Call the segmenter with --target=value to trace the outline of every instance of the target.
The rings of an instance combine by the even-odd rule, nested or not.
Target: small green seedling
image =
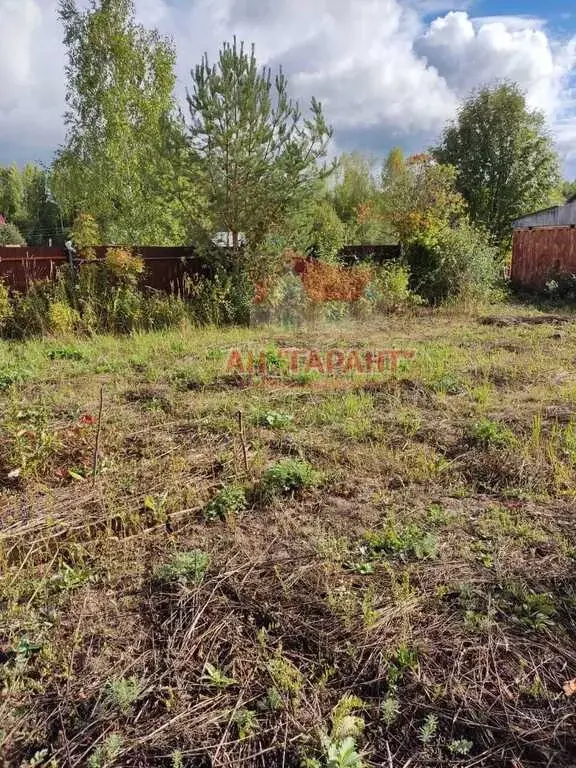
[[[469,740],[463,739],[453,740],[448,744],[448,750],[453,754],[460,756],[467,756],[470,752],[473,746],[473,742]]]
[[[487,418],[483,418],[472,426],[470,433],[471,438],[476,442],[485,447],[506,448],[512,446],[515,441],[515,437],[512,431],[503,425]]]
[[[229,677],[221,670],[210,663],[206,662],[201,680],[211,687],[223,689],[237,684],[237,681]]]
[[[237,727],[240,741],[246,740],[252,737],[258,729],[258,721],[257,714],[254,710],[246,709],[239,709],[234,716],[234,721]]]
[[[205,507],[203,513],[205,518],[210,521],[223,520],[235,517],[239,513],[246,508],[247,504],[246,495],[243,488],[236,486],[228,486],[221,489]]]
[[[292,415],[286,413],[275,411],[267,411],[257,415],[255,419],[257,425],[271,429],[280,429],[288,427],[293,422],[294,418]]]
[[[423,724],[419,730],[419,740],[424,744],[430,743],[436,735],[439,722],[437,716],[433,714],[429,714],[426,718]]]
[[[265,497],[271,497],[291,494],[304,489],[317,486],[321,481],[322,475],[307,462],[294,459],[284,459],[266,470],[263,475],[261,484]]]
[[[210,555],[199,550],[193,550],[187,552],[175,553],[169,562],[156,568],[154,574],[155,580],[164,583],[171,583],[176,582],[184,584],[192,583],[197,584],[201,583],[208,568],[210,563]]]
[[[134,705],[143,694],[144,687],[140,679],[134,676],[127,678],[119,678],[112,680],[107,683],[105,695],[105,702],[109,708],[118,710],[121,714],[125,715],[129,714]]]
[[[400,714],[400,705],[398,699],[390,695],[388,695],[381,704],[381,717],[386,726],[389,727],[396,721]]]
[[[109,768],[119,756],[122,750],[123,744],[123,739],[121,735],[116,733],[111,733],[101,745],[96,748],[88,760],[88,764],[89,768]]]

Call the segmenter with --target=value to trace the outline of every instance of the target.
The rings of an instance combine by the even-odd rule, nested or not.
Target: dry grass
[[[576,752],[574,700],[563,687],[576,676],[575,489],[576,471],[576,325],[510,322],[519,315],[507,308],[504,324],[485,324],[475,317],[443,314],[394,319],[370,327],[354,325],[308,329],[192,330],[122,339],[60,340],[0,345],[1,426],[0,461],[0,677],[0,755],[5,767],[121,766],[334,767],[321,743],[326,734],[338,746],[349,732],[355,745],[349,766],[573,766]],[[329,386],[316,380],[244,382],[225,374],[227,349],[301,347],[414,348],[418,357],[398,373],[355,377]],[[100,458],[94,489],[91,474],[100,386],[105,386]],[[266,469],[289,457],[295,461],[273,474],[297,490],[261,488]],[[237,410],[243,413],[248,473],[238,427]],[[206,520],[205,506],[222,488],[236,490],[222,494]]]

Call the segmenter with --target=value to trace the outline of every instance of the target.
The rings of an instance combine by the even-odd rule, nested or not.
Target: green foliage
[[[365,764],[357,750],[356,743],[353,737],[349,736],[341,741],[335,741],[327,737],[323,740],[323,744],[325,755],[325,764],[326,768],[363,768]]]
[[[27,164],[21,169],[15,166],[0,168],[0,210],[10,223],[16,226],[21,234],[14,244],[42,245],[52,240],[54,245],[61,245],[64,241],[63,223],[58,204],[53,199],[49,190],[48,172],[33,164]],[[0,233],[0,246],[2,243],[2,237]]]
[[[192,313],[197,323],[201,325],[213,325],[248,324],[252,307],[252,300],[254,292],[254,284],[244,270],[239,271],[231,271],[227,265],[218,265],[215,274],[212,279],[204,278],[196,278],[188,285],[188,293],[191,301]]]
[[[214,497],[205,507],[203,513],[206,519],[211,521],[232,519],[245,508],[247,504],[245,492],[243,488],[236,486],[226,486],[219,491]]]
[[[121,735],[117,733],[112,733],[93,751],[88,760],[88,768],[109,768],[116,760],[120,755],[123,747],[124,741]]]
[[[397,237],[401,244],[406,247],[418,242],[430,249],[438,243],[439,235],[446,230],[451,228],[465,216],[466,208],[465,201],[456,188],[456,172],[453,167],[436,163],[430,156],[425,154],[410,157],[398,169],[387,182],[382,197],[383,214],[390,222]]]
[[[281,649],[278,649],[273,659],[267,662],[266,666],[272,680],[274,687],[277,691],[290,697],[295,701],[299,700],[304,684],[305,680],[303,675],[297,667],[287,658],[283,654]]]
[[[321,474],[306,462],[294,459],[284,459],[266,470],[263,474],[261,484],[264,495],[268,497],[290,494],[308,488],[316,487],[322,480]]]
[[[69,360],[80,361],[84,359],[84,355],[78,350],[72,347],[58,347],[49,351],[48,356],[52,360]]]
[[[470,432],[471,438],[477,442],[487,447],[508,448],[514,445],[516,441],[515,437],[512,431],[505,426],[488,418],[482,418],[471,427]]]
[[[234,716],[234,721],[238,730],[238,738],[243,741],[252,737],[258,731],[258,720],[256,711],[244,708],[237,711]]]
[[[460,756],[467,756],[470,752],[474,745],[472,741],[464,739],[459,739],[457,740],[452,740],[448,745],[448,749],[452,754]]]
[[[330,197],[336,212],[341,221],[348,225],[356,225],[358,209],[363,205],[372,201],[376,197],[377,191],[375,180],[372,171],[372,165],[368,159],[355,151],[354,153],[344,154],[340,157],[336,174],[336,182],[331,192]]]
[[[51,301],[48,307],[47,321],[49,331],[57,335],[66,334],[70,333],[80,326],[80,314],[66,302],[61,300]]]
[[[386,726],[389,727],[398,719],[401,711],[398,699],[391,695],[388,695],[381,704],[381,717]]]
[[[10,319],[12,318],[13,312],[12,306],[8,289],[5,283],[0,278],[0,336],[9,323]]]
[[[384,162],[381,175],[382,181],[382,189],[386,192],[393,188],[397,180],[405,173],[406,167],[406,161],[402,147],[393,147],[389,152]]]
[[[195,584],[201,583],[210,564],[210,555],[199,550],[191,550],[193,551],[182,552],[174,554],[169,562],[156,568],[154,576],[157,581],[164,583],[178,582],[184,584],[190,583]]]
[[[229,677],[220,669],[208,662],[206,662],[204,666],[204,671],[202,677],[202,681],[211,687],[222,689],[224,689],[237,684],[237,681]]]
[[[558,157],[554,149],[551,137],[546,131],[544,114],[528,109],[525,96],[516,84],[506,83],[491,87],[487,87],[472,95],[461,107],[456,121],[445,130],[440,146],[434,152],[439,162],[453,165],[458,171],[457,184],[468,204],[472,220],[490,232],[494,244],[504,248],[510,243],[512,221],[522,215],[546,206],[560,181]]]
[[[389,520],[383,531],[369,531],[364,536],[364,542],[373,554],[387,553],[400,556],[404,558],[412,556],[419,560],[436,559],[438,546],[436,538],[433,534],[424,531],[418,526],[414,524],[399,527],[394,520]]]
[[[396,262],[388,262],[373,269],[372,277],[365,291],[365,298],[371,305],[371,311],[386,314],[416,306],[421,303],[421,298],[410,290],[410,270],[406,265]]]
[[[346,242],[346,227],[339,218],[330,200],[324,197],[314,195],[304,200],[280,225],[274,228],[270,235],[270,242],[280,254],[286,249],[303,254],[313,256],[324,261],[334,262],[339,251]]]
[[[356,738],[363,733],[365,726],[364,718],[354,714],[355,711],[364,707],[365,703],[359,697],[348,694],[341,698],[332,710],[332,724],[331,739],[334,741],[342,741],[348,737]]]
[[[428,744],[435,738],[438,728],[439,722],[437,716],[433,714],[428,714],[419,730],[419,740],[424,744]]]
[[[232,44],[224,44],[216,64],[210,65],[207,55],[194,70],[192,88],[188,96],[190,115],[189,133],[191,148],[198,154],[203,174],[202,182],[212,223],[207,240],[217,227],[232,233],[233,249],[237,262],[240,258],[240,236],[244,235],[247,242],[246,256],[255,254],[273,225],[280,222],[298,199],[306,195],[325,173],[316,162],[325,155],[331,131],[326,125],[319,102],[312,99],[309,118],[303,118],[297,105],[288,98],[286,76],[280,71],[273,79],[270,70],[258,68],[253,46],[249,54],[235,39]]]
[[[1,335],[21,338],[45,334],[65,335],[74,332],[99,332],[128,333],[139,330],[156,330],[181,325],[190,315],[189,304],[179,297],[139,288],[137,282],[143,270],[143,261],[124,249],[109,249],[106,261],[87,260],[72,276],[67,266],[60,269],[54,280],[34,283],[25,295],[15,295],[11,300],[0,282],[0,331]]]
[[[143,318],[144,325],[147,330],[160,330],[179,326],[187,320],[189,316],[189,309],[185,301],[177,296],[154,293],[145,299]]]
[[[554,618],[557,613],[557,608],[551,593],[540,593],[529,589],[520,584],[516,584],[504,590],[499,604],[503,614],[510,615],[512,619],[524,627],[536,631],[545,629],[554,625]]]
[[[11,367],[0,367],[0,392],[5,391],[15,384],[21,384],[25,382],[28,376],[27,372],[18,368],[16,368],[9,366]]]
[[[84,213],[79,213],[74,220],[70,232],[70,236],[78,253],[81,258],[89,260],[94,259],[96,255],[94,247],[102,243],[102,237],[99,226],[92,215]]]
[[[52,175],[54,191],[67,212],[80,210],[94,217],[105,241],[144,245],[165,245],[185,243],[188,223],[197,210],[190,192],[190,181],[181,172],[184,151],[181,132],[177,126],[174,96],[175,76],[175,51],[171,42],[135,23],[133,0],[97,0],[85,11],[74,0],[60,0],[59,14],[64,28],[64,42],[67,52],[67,143],[57,154]]]
[[[487,300],[492,296],[498,275],[497,251],[490,243],[490,239],[487,233],[474,227],[464,219],[455,227],[445,227],[439,231],[434,242],[429,244],[421,240],[412,243],[407,249],[407,257],[411,271],[415,290],[433,304],[453,298],[470,301]]]
[[[15,245],[21,246],[26,245],[25,239],[15,225],[11,223],[0,223],[0,246]]]
[[[126,715],[130,713],[134,705],[143,694],[144,687],[140,679],[134,676],[127,678],[119,678],[112,680],[107,683],[105,694],[105,703],[110,707],[118,710],[121,714]]]
[[[275,411],[265,411],[255,415],[255,422],[257,425],[272,429],[282,429],[288,427],[293,422],[294,418],[291,414]]]

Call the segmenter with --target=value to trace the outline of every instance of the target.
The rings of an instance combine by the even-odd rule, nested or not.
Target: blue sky
[[[223,41],[235,35],[254,44],[261,62],[282,64],[289,77],[293,94],[305,102],[313,95],[321,99],[335,131],[334,152],[357,149],[380,159],[394,143],[409,151],[429,147],[471,89],[502,79],[516,80],[525,90],[530,104],[544,111],[568,175],[576,177],[576,5],[565,0],[419,0],[134,0],[138,19],[175,39],[178,53],[179,95],[184,93],[190,70],[206,51],[213,57]],[[63,124],[65,55],[56,13],[57,0],[0,0],[0,163],[48,160],[65,136]]]

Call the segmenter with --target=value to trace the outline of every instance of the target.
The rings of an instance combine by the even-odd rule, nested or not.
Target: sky
[[[573,0],[322,0],[135,0],[137,19],[174,39],[178,53],[178,94],[183,97],[193,68],[205,51],[214,58],[221,43],[236,34],[239,39],[255,43],[258,61],[274,66],[281,64],[289,78],[291,93],[305,104],[313,95],[320,99],[334,131],[333,152],[358,150],[379,159],[393,146],[400,145],[408,152],[424,149],[436,140],[446,122],[453,118],[462,99],[478,86],[504,79],[516,80],[526,92],[530,105],[544,111],[567,175],[576,178],[576,6]],[[62,32],[56,14],[57,0],[0,0],[0,164],[31,161],[49,162],[56,148],[64,141],[65,52],[61,43]]]

